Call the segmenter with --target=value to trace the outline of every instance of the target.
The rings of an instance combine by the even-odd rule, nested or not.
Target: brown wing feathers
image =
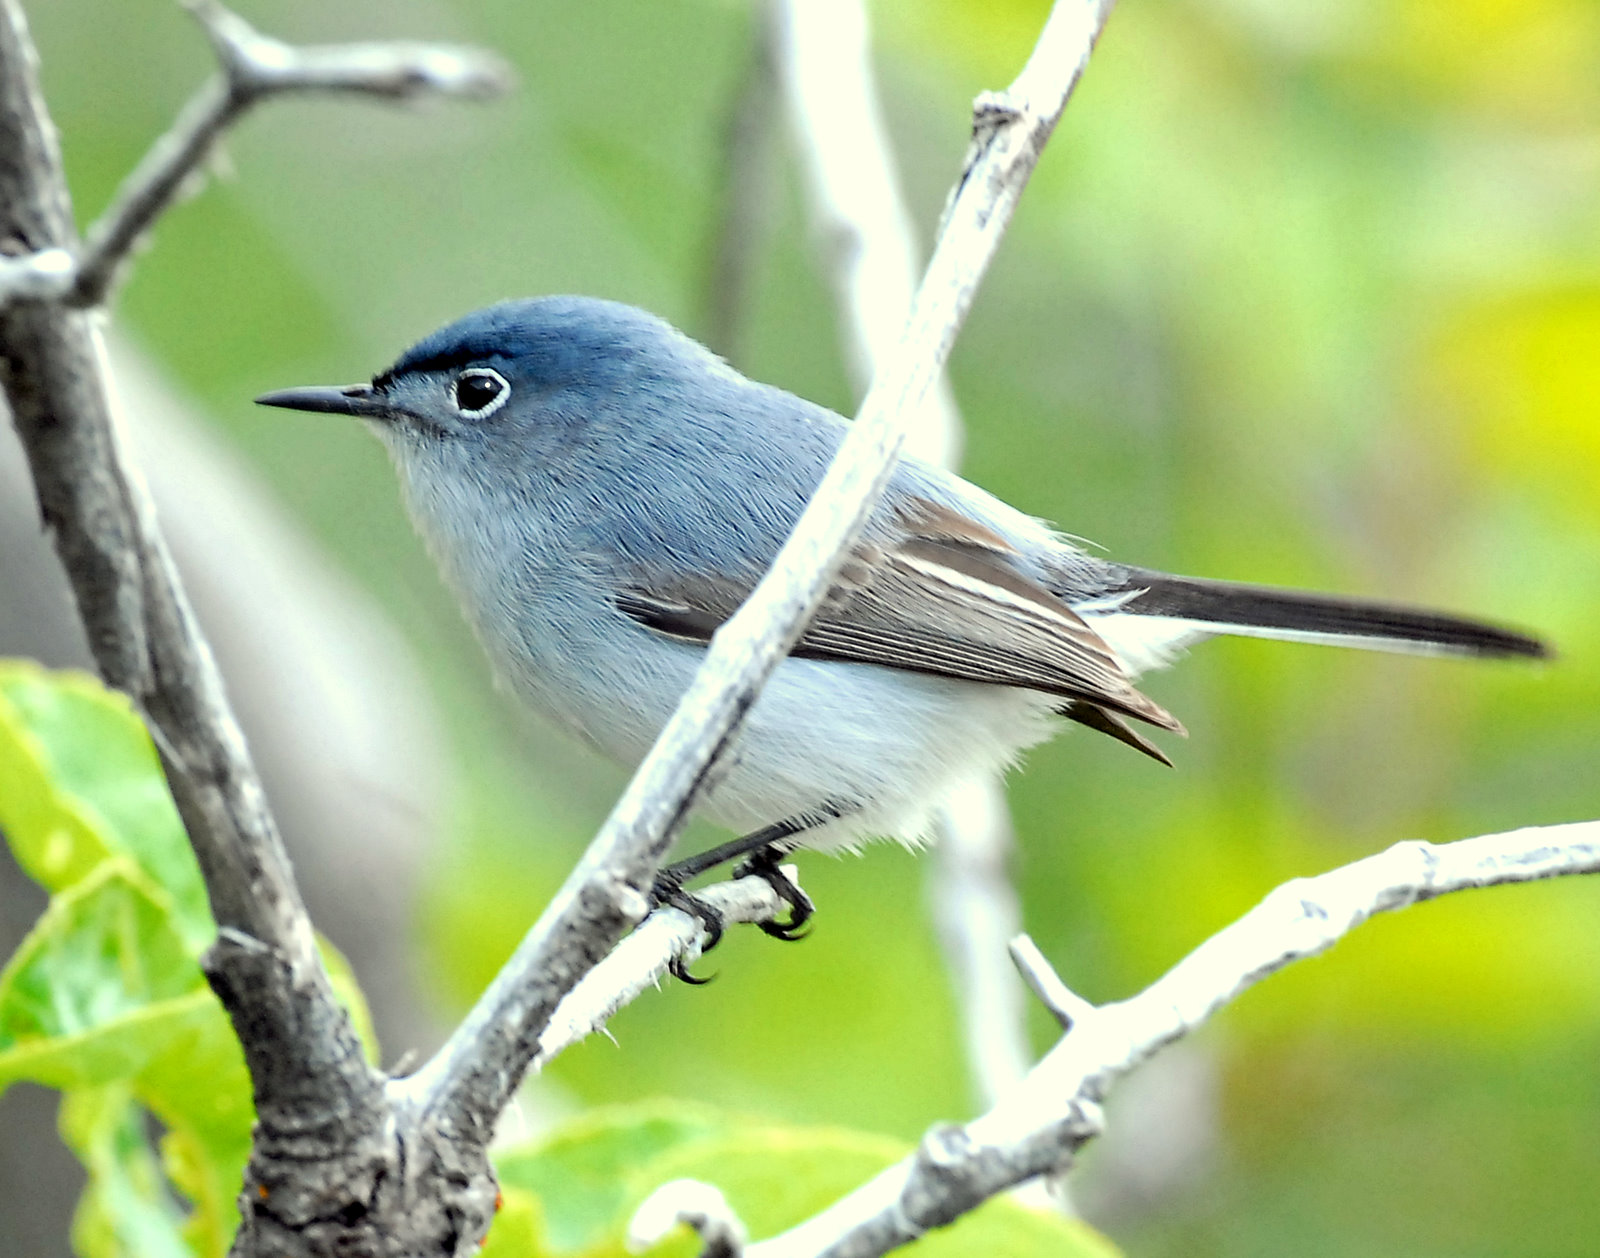
[[[996,533],[936,504],[920,501],[902,519],[908,533],[888,548],[864,545],[851,556],[823,606],[791,654],[796,656],[863,662],[981,682],[1034,689],[1066,698],[1063,714],[1168,763],[1160,751],[1127,726],[1121,715],[1182,733],[1182,725],[1131,685],[1110,647],[1072,609],[1012,565],[1013,550]],[[618,609],[648,627],[687,641],[705,642],[747,596],[750,587],[724,578],[677,578],[668,588],[647,579],[617,598]]]

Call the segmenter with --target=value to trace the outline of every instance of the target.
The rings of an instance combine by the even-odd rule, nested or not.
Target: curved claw
[[[797,941],[810,933],[805,927],[815,913],[815,907],[809,896],[777,865],[778,853],[759,853],[735,868],[734,877],[755,876],[762,878],[779,898],[788,905],[790,911],[787,920],[773,920],[757,923],[760,929],[771,937],[789,942]]]
[[[770,921],[757,923],[758,927],[770,937],[787,942],[795,942],[807,937],[811,932],[809,928],[804,928],[803,923],[795,923],[791,914],[791,919],[787,922]]]
[[[690,973],[682,957],[674,957],[668,964],[668,971],[674,978],[688,985],[701,986],[708,984],[716,977],[715,973],[701,978]]]
[[[808,924],[815,911],[813,902],[790,879],[775,871],[775,875],[781,882],[781,886],[769,881],[775,892],[789,905],[790,911],[787,920],[770,920],[757,923],[760,929],[771,937],[788,942],[795,942],[811,934]]]
[[[684,912],[699,924],[707,937],[699,951],[702,956],[718,945],[724,935],[725,924],[722,914],[706,902],[668,880],[658,879],[653,893],[658,906],[669,906]],[[690,973],[684,959],[680,956],[672,959],[668,964],[668,970],[675,978],[689,985],[704,985],[716,976],[698,977]]]

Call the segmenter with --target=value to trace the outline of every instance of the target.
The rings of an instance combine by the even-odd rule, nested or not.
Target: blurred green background
[[[1105,739],[1073,734],[1035,752],[1012,784],[1026,925],[1076,990],[1096,1000],[1127,996],[1275,885],[1413,837],[1443,839],[1600,813],[1600,406],[1600,6],[1589,0],[1123,0],[1034,181],[951,362],[969,433],[964,471],[989,489],[1130,561],[1183,572],[1367,593],[1492,615],[1548,633],[1562,651],[1550,668],[1466,665],[1249,642],[1215,642],[1146,687],[1193,731],[1168,772]],[[354,102],[292,102],[254,115],[229,144],[231,176],[169,215],[120,298],[117,320],[192,395],[343,569],[384,603],[425,663],[458,775],[451,824],[437,837],[416,922],[440,1019],[460,1013],[509,951],[603,816],[622,777],[509,710],[411,532],[379,446],[355,427],[252,408],[268,387],[364,379],[436,324],[500,297],[571,290],[636,302],[703,333],[728,125],[753,48],[753,10],[742,4],[252,0],[240,10],[267,32],[302,41],[399,36],[482,43],[506,55],[522,79],[509,101],[397,111]],[[1136,1255],[1594,1254],[1600,1223],[1592,1189],[1600,1164],[1600,886],[1572,882],[1457,897],[1372,924],[1333,952],[1253,991],[1200,1038],[1202,1151],[1152,1196],[1117,1187],[1114,1132],[1088,1160],[1109,1234]],[[678,1094],[792,1121],[827,1121],[909,1137],[974,1105],[915,860],[885,846],[854,859],[810,858],[802,875],[823,910],[812,939],[790,948],[738,931],[707,963],[718,982],[645,998],[551,1070],[565,1104]],[[168,0],[52,0],[29,7],[82,221],[91,217],[209,68],[204,39]],[[872,4],[881,86],[915,214],[928,232],[965,145],[970,98],[1009,80],[1028,52],[1047,6],[1018,0]],[[731,358],[746,371],[848,412],[852,401],[782,121],[770,137],[775,185]]]

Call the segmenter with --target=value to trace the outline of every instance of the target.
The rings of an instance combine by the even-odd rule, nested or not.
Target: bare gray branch
[[[102,297],[118,265],[243,106],[226,81],[209,88],[131,182],[87,250],[80,252],[60,154],[38,83],[36,56],[19,0],[0,0],[0,296],[0,385],[31,468],[42,519],[52,533],[102,678],[131,697],[150,730],[203,875],[219,937],[202,962],[232,1020],[251,1072],[258,1119],[236,1254],[329,1252],[357,1232],[406,1237],[407,1252],[452,1253],[475,1245],[491,1218],[496,1189],[482,1144],[439,1144],[420,1152],[403,1148],[413,1133],[401,1129],[321,963],[289,863],[209,650],[194,621],[141,480],[124,456],[96,313],[79,308]],[[308,88],[329,87],[325,58],[313,61]],[[410,55],[424,81],[449,66]],[[227,27],[222,11],[208,4],[203,14]],[[260,98],[269,88],[245,86],[245,98]],[[63,257],[87,259],[76,270],[63,265]]]
[[[1243,918],[1212,937],[1146,990],[1127,1000],[1096,1008],[1071,996],[1042,959],[1029,967],[1073,1019],[1073,1025],[1021,1083],[988,1112],[962,1127],[936,1128],[914,1154],[815,1217],[744,1252],[750,1258],[873,1258],[951,1221],[983,1200],[1028,1178],[1066,1168],[1077,1149],[1100,1132],[1099,1104],[1115,1081],[1164,1047],[1191,1033],[1244,990],[1295,961],[1319,954],[1372,916],[1452,892],[1600,871],[1600,821],[1521,829],[1438,845],[1412,841],[1324,874],[1280,885]]]
[[[218,57],[220,74],[200,90],[122,184],[109,207],[89,229],[76,261],[60,250],[0,262],[0,303],[24,298],[62,300],[84,307],[101,305],[109,298],[122,268],[154,223],[195,181],[229,129],[253,106],[272,97],[293,94],[351,94],[401,102],[434,96],[486,99],[508,91],[514,77],[505,62],[481,50],[399,42],[297,47],[261,34],[215,0],[189,0],[188,7],[207,35]]]
[[[638,1252],[656,1245],[678,1226],[688,1225],[700,1236],[702,1244],[699,1258],[741,1258],[748,1239],[746,1228],[718,1189],[701,1181],[682,1179],[666,1183],[650,1194],[638,1208],[629,1226],[627,1240],[630,1251]]]

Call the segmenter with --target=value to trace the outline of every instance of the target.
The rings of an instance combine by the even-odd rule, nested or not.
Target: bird
[[[688,686],[714,633],[751,593],[791,531],[849,428],[838,413],[748,377],[661,318],[629,305],[577,295],[507,300],[469,314],[422,339],[366,384],[288,388],[256,398],[261,405],[360,418],[389,450],[412,520],[485,647],[501,684],[547,718],[627,768],[642,760]],[[1470,618],[1375,601],[1168,574],[1095,556],[1047,525],[942,467],[903,457],[818,611],[751,707],[724,774],[697,802],[698,811],[740,837],[673,866],[659,886],[669,898],[688,879],[736,855],[772,881],[777,859],[799,847],[840,851],[879,837],[922,843],[942,802],[967,782],[1008,769],[1024,751],[1076,722],[1170,766],[1152,731],[1185,734],[1180,721],[1134,685],[1139,675],[1173,662],[1188,646],[1218,633],[1459,657],[1546,657],[1550,649],[1536,636]],[[811,907],[795,887],[792,915],[770,931],[790,938]]]

